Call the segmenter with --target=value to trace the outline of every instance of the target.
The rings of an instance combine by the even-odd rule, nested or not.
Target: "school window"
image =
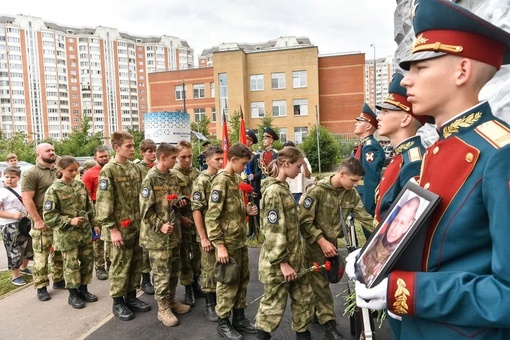
[[[183,100],[184,98],[184,91],[185,91],[183,86],[181,85],[177,85],[179,86],[175,86],[175,96],[176,100]]]
[[[273,101],[272,104],[273,116],[275,117],[279,117],[286,116],[286,101],[284,100],[280,100],[282,101]]]
[[[300,88],[307,87],[307,71],[294,71],[292,72],[293,82],[293,88]]]
[[[308,115],[308,108],[307,99],[296,99],[293,101],[294,111],[294,115],[296,116],[301,115],[299,116],[304,116]]]
[[[265,113],[264,106],[264,102],[252,102],[251,105],[251,118],[260,118],[264,117],[264,111]]]
[[[303,143],[303,141],[308,135],[308,128],[306,127],[295,127],[294,130],[294,140],[295,144],[299,144]]]
[[[272,89],[284,89],[286,88],[285,77],[285,73],[272,73]]]
[[[210,88],[211,98],[215,98],[215,83],[210,83]]]
[[[260,91],[264,90],[264,82],[263,75],[259,74],[257,75],[250,75],[250,90],[253,91]]]
[[[217,119],[216,113],[216,109],[217,108],[213,107],[211,109],[211,122],[215,123]]]
[[[283,143],[285,143],[287,140],[287,128],[280,128],[278,132],[280,138],[280,142]]]
[[[205,98],[205,88],[204,84],[193,84],[193,98],[196,99]]]
[[[205,108],[197,108],[199,109],[194,109],[194,121],[198,123],[199,122],[205,117]]]

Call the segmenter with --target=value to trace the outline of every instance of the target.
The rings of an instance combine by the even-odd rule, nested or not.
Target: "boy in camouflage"
[[[137,162],[137,167],[141,170],[142,174],[142,180],[144,179],[149,171],[154,165],[156,158],[156,149],[157,147],[154,141],[150,139],[145,139],[140,142],[139,148],[142,156],[142,160],[138,163]],[[151,267],[147,250],[144,247],[143,252],[142,273],[142,277],[141,288],[143,292],[149,295],[154,295],[154,287],[152,283],[150,274],[151,270]]]
[[[368,230],[373,231],[373,218],[366,211],[355,187],[364,174],[363,167],[358,159],[351,157],[342,162],[337,173],[320,180],[303,195],[299,208],[299,217],[304,243],[304,253],[308,268],[315,262],[324,263],[329,257],[338,256],[337,239],[343,236],[341,216],[345,218],[351,213]],[[323,331],[326,339],[345,339],[336,327],[336,317],[333,306],[333,299],[328,280],[319,272],[313,272],[309,274],[316,301],[315,310],[318,320],[323,326]],[[338,213],[341,208],[342,214]]]
[[[173,313],[182,314],[189,312],[191,307],[175,300],[175,291],[177,284],[179,272],[179,244],[181,239],[180,214],[174,205],[177,204],[177,199],[168,196],[179,194],[179,188],[176,177],[169,171],[175,164],[178,151],[175,147],[167,143],[161,143],[157,149],[157,165],[150,170],[142,183],[142,190],[140,196],[141,221],[140,244],[147,251],[154,274],[155,296],[158,303],[158,319],[166,326],[176,326],[179,322],[177,318]]]
[[[101,169],[99,177],[99,186],[96,201],[96,219],[102,227],[101,238],[107,242],[111,260],[110,273],[110,295],[113,299],[113,314],[121,320],[127,321],[134,318],[132,311],[146,312],[150,310],[151,306],[136,297],[136,289],[140,287],[142,260],[142,249],[139,244],[139,227],[140,219],[139,196],[141,189],[142,176],[140,171],[130,160],[134,154],[134,143],[132,135],[127,132],[113,132],[111,139],[112,146],[115,151],[115,157]]]
[[[54,246],[56,250],[61,251],[64,259],[64,275],[66,286],[69,292],[68,302],[74,309],[80,309],[84,307],[84,302],[95,302],[99,300],[95,295],[88,292],[87,285],[91,283],[92,279],[94,257],[92,241],[92,221],[94,217],[93,207],[85,187],[81,181],[75,179],[78,173],[79,164],[77,160],[70,156],[62,156],[58,163],[62,173],[62,178],[53,183],[48,189],[45,195],[43,217],[46,225],[54,230]]]
[[[185,303],[193,307],[196,304],[195,297],[204,297],[205,295],[200,288],[199,279],[201,272],[200,256],[201,258],[200,244],[197,235],[192,215],[191,206],[187,205],[180,209],[181,215],[182,239],[180,246],[180,259],[181,263],[180,282],[185,288]],[[171,171],[177,178],[181,194],[190,197],[192,193],[192,189],[193,181],[198,177],[199,172],[196,168],[192,167],[192,146],[190,142],[181,139],[176,146],[179,151],[177,158],[178,163]]]
[[[197,179],[193,183],[192,207],[193,217],[202,248],[201,257],[202,272],[201,277],[201,286],[206,295],[206,316],[211,321],[217,321],[218,317],[215,311],[216,301],[216,281],[213,275],[214,265],[216,261],[214,248],[207,236],[204,220],[208,207],[208,203],[211,190],[211,182],[214,177],[222,167],[223,163],[223,149],[219,146],[211,146],[204,153],[204,159],[207,169],[201,172]]]
[[[246,304],[246,295],[249,276],[248,252],[246,244],[246,215],[257,215],[258,209],[250,203],[245,207],[243,194],[239,188],[242,179],[239,175],[246,167],[252,156],[251,150],[243,144],[237,143],[228,148],[228,161],[223,171],[219,172],[213,180],[211,186],[211,193],[209,201],[209,209],[206,215],[205,222],[209,239],[216,249],[217,262],[228,265],[231,256],[236,262],[238,267],[239,276],[237,281],[229,284],[218,282],[216,287],[217,299],[216,312],[218,316],[217,332],[225,338],[238,340],[243,338],[238,332],[242,330],[252,333],[256,333],[256,329],[245,316],[244,311]],[[233,308],[233,321],[231,325],[229,318]]]
[[[281,149],[276,160],[271,161],[268,167],[268,177],[262,182],[261,217],[261,230],[264,234],[265,240],[260,252],[259,269],[259,279],[264,285],[264,295],[260,303],[256,318],[257,340],[267,340],[271,338],[270,332],[276,331],[284,314],[289,293],[291,297],[292,321],[292,328],[296,333],[296,339],[311,339],[311,335],[308,329],[308,325],[312,320],[312,303],[313,293],[309,281],[308,274],[298,277],[298,273],[304,269],[304,263],[299,226],[298,213],[294,198],[287,182],[287,178],[293,179],[299,174],[304,161],[304,156],[300,150],[292,146]],[[282,285],[284,281],[288,283]]]

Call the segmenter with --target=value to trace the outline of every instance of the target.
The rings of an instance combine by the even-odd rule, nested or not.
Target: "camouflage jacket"
[[[203,217],[207,211],[208,207],[208,201],[210,196],[211,188],[211,183],[215,175],[211,175],[204,169],[194,181],[193,184],[191,201],[192,199],[191,207],[192,211],[201,210]]]
[[[176,164],[171,171],[176,177],[177,177],[181,195],[190,197],[192,193],[193,182],[198,176],[200,172],[196,168],[184,169],[179,166],[179,164]],[[190,205],[186,205],[185,207],[181,208],[181,215],[191,218],[192,212]]]
[[[209,200],[209,209],[206,214],[205,221],[208,237],[215,247],[219,244],[224,244],[229,249],[238,249],[244,247],[246,242],[246,219],[245,206],[243,194],[239,188],[241,181],[241,177],[236,175],[230,175],[225,171],[220,171],[214,178],[211,184],[211,194]]]
[[[147,249],[169,249],[178,246],[181,240],[181,230],[180,215],[177,210],[169,207],[169,203],[167,196],[173,194],[179,195],[179,187],[177,183],[177,178],[169,172],[163,173],[158,170],[157,167],[153,167],[148,173],[142,183],[142,189],[140,195],[141,223],[140,234],[140,245]],[[169,235],[161,233],[160,228],[166,221],[174,225],[174,231]]]
[[[331,185],[331,176],[321,179],[304,194],[299,205],[299,214],[300,226],[305,242],[304,241],[305,258],[312,261],[318,261],[322,263],[324,257],[320,247],[317,241],[320,236],[337,246],[337,239],[343,236],[343,230],[341,222],[339,209],[341,208],[344,219],[351,213],[363,226],[369,230],[373,231],[373,217],[367,213],[356,189],[346,190],[343,187],[336,189]]]
[[[123,239],[128,240],[134,239],[139,235],[140,220],[139,195],[141,191],[142,174],[139,169],[133,163],[129,161],[125,164],[120,163],[113,159],[101,169],[99,176],[98,187],[96,201],[96,220],[102,227],[101,239],[107,241],[111,241],[109,228],[117,228],[121,231]],[[129,224],[126,228],[126,224]]]
[[[151,168],[151,165],[143,160],[136,164],[136,165],[140,170],[142,174],[142,181],[147,175],[147,174]]]
[[[61,180],[58,180],[51,185],[45,193],[43,211],[43,217],[46,225],[54,230],[54,244],[55,250],[62,251],[67,251],[92,242],[92,234],[91,229],[94,216],[94,210],[86,189],[84,185],[81,181],[75,180],[70,183],[65,183]],[[84,217],[86,221],[77,226],[70,225],[70,220],[75,217]]]
[[[302,261],[302,243],[299,231],[299,224],[297,207],[293,196],[286,182],[282,182],[272,177],[267,177],[262,183],[262,193],[260,219],[261,230],[264,234],[265,240],[260,253],[259,266],[259,280],[264,283],[268,280],[274,280],[276,276],[280,281],[283,281],[283,276],[279,264],[286,261],[297,272],[301,271]]]

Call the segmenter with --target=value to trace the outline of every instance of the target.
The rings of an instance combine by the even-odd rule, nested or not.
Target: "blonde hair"
[[[304,154],[297,147],[287,146],[278,152],[278,157],[269,163],[267,170],[267,176],[277,177],[279,173],[279,169],[284,165],[287,160],[292,164],[293,164],[300,160],[304,158]]]

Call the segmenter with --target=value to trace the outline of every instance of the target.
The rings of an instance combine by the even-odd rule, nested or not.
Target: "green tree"
[[[35,151],[35,146],[33,142],[28,142],[28,139],[26,133],[22,131],[18,131],[10,138],[5,137],[0,131],[0,160],[5,161],[7,154],[11,153],[15,153],[20,161],[25,161],[31,163],[35,163],[36,158]]]
[[[127,132],[129,132],[133,137],[135,145],[135,151],[133,159],[140,159],[142,158],[141,155],[139,148],[141,141],[145,139],[144,131],[137,130],[133,129],[128,129]]]
[[[196,122],[191,122],[191,130],[194,131],[199,132],[205,136],[212,144],[216,144],[219,142],[215,139],[211,138],[208,130],[211,122],[208,116],[203,116],[198,123]],[[199,168],[198,160],[197,157],[203,150],[202,146],[203,140],[199,140],[194,134],[191,134],[191,138],[193,154],[193,166]]]
[[[241,117],[240,112],[236,111],[234,111],[229,117],[229,121],[228,123],[229,127],[228,131],[229,137],[229,141],[230,145],[234,144],[239,142],[240,129],[240,125]]]
[[[334,165],[338,164],[340,153],[340,148],[334,136],[324,127],[320,125],[320,135],[319,139],[320,151],[321,171],[331,171]],[[302,147],[311,165],[314,172],[318,172],[319,166],[317,144],[317,129],[315,125],[311,130],[309,135],[303,141]]]
[[[61,141],[54,141],[52,142],[58,155],[87,156],[93,156],[93,152],[96,147],[103,144],[103,132],[97,132],[93,134],[89,131],[91,118],[85,115],[80,127],[72,132],[69,137]]]

